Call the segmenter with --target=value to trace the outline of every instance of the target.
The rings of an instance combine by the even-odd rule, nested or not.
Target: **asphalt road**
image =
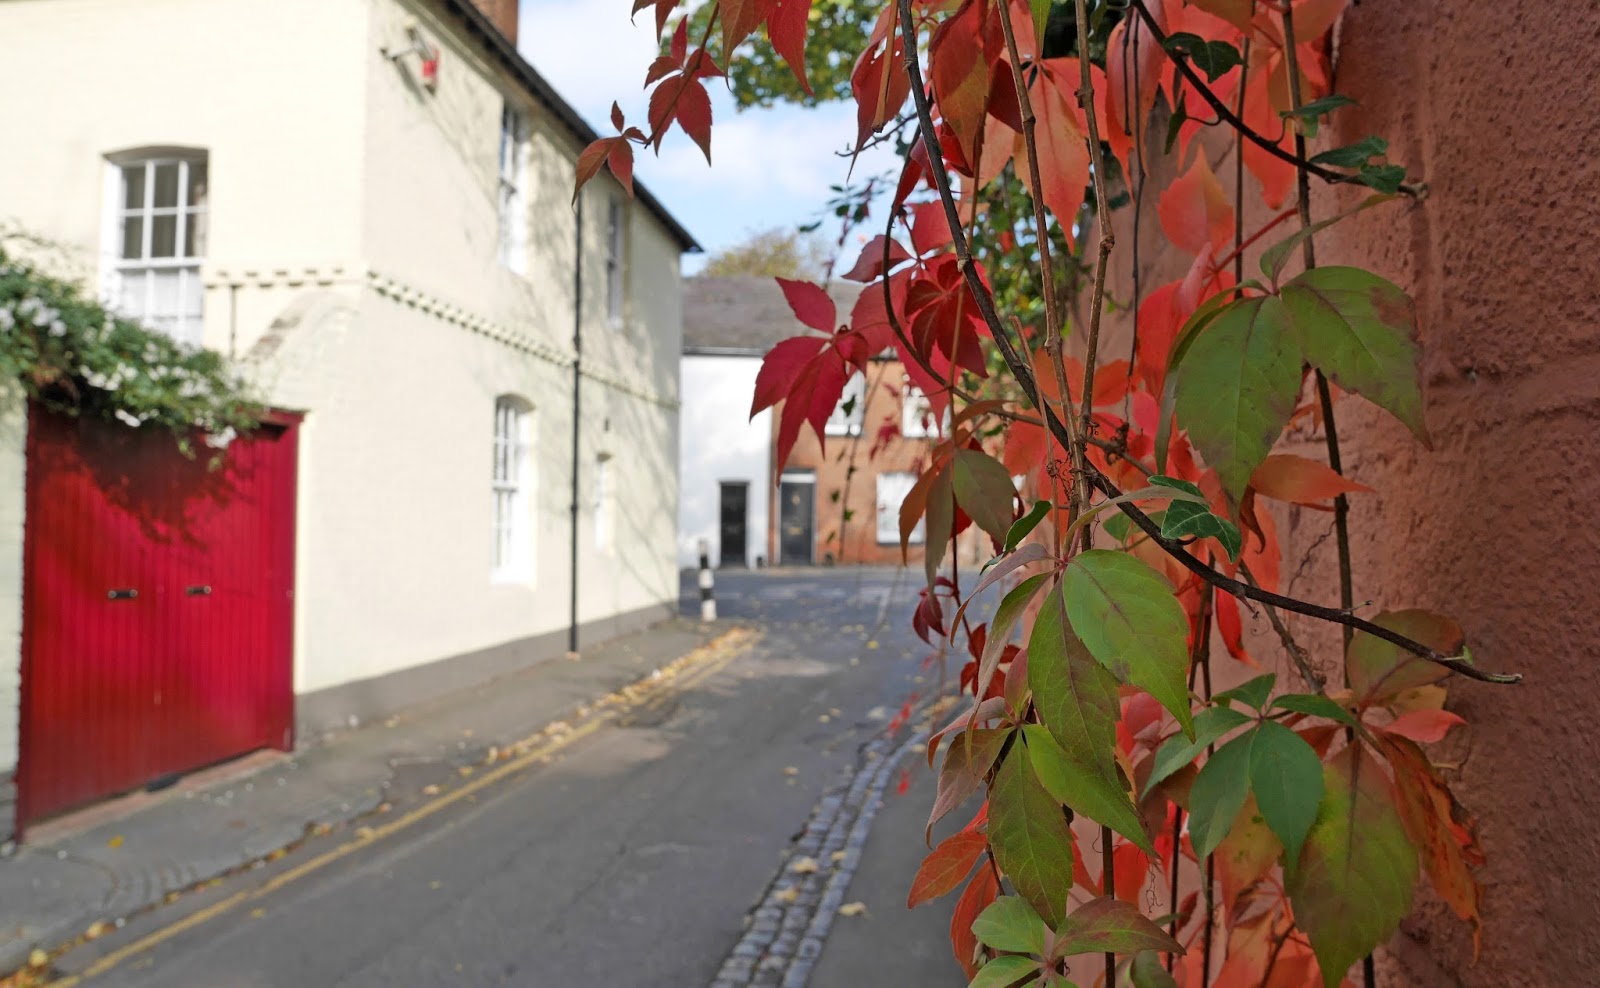
[[[517,773],[396,833],[382,835],[309,871],[301,866],[322,852],[314,845],[159,910],[63,959],[68,975],[110,955],[117,964],[86,984],[167,987],[484,985],[705,986],[713,980],[822,794],[855,764],[861,744],[879,736],[907,698],[932,692],[936,674],[923,669],[927,650],[908,630],[915,577],[886,571],[820,570],[800,573],[721,574],[718,589],[722,617],[755,621],[765,632],[759,645],[712,675],[575,741],[548,763]],[[874,925],[903,905],[929,795],[926,776],[911,774],[909,795],[885,797],[884,825],[913,830],[892,841],[875,834],[848,896],[869,902],[867,915],[838,920],[813,985],[962,984],[943,943],[948,914],[930,908]],[[875,960],[885,950],[907,962],[897,967]],[[683,607],[694,614],[699,602],[691,587]],[[251,895],[242,905],[224,908],[241,891]]]

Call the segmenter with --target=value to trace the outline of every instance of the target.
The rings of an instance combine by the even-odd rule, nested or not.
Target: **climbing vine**
[[[1336,417],[1341,398],[1374,403],[1428,444],[1415,311],[1407,292],[1373,271],[1317,264],[1314,235],[1354,212],[1421,196],[1380,135],[1312,154],[1308,142],[1352,101],[1331,90],[1330,36],[1347,0],[899,0],[852,5],[867,33],[844,52],[859,119],[855,147],[896,134],[906,156],[885,224],[846,276],[866,286],[843,325],[819,285],[783,284],[796,318],[815,333],[782,341],[764,359],[751,410],[778,408],[777,464],[807,427],[819,436],[849,377],[890,350],[950,424],[900,511],[901,537],[926,526],[925,585],[911,622],[926,642],[969,657],[960,679],[964,710],[928,740],[939,783],[928,826],[975,802],[970,822],[929,852],[909,893],[910,906],[958,893],[951,946],[974,988],[1032,985],[1331,986],[1375,979],[1370,953],[1393,935],[1423,880],[1478,934],[1483,854],[1472,823],[1428,749],[1463,721],[1445,709],[1447,681],[1516,682],[1478,667],[1455,620],[1398,603],[1367,618],[1356,606],[1346,518],[1367,488],[1343,472]],[[676,19],[677,0],[635,0],[635,13],[649,9],[668,42],[651,68],[648,133],[613,114],[617,132],[584,151],[579,184],[606,165],[628,185],[636,146],[657,146],[675,126],[709,152],[712,122],[705,87],[762,28],[803,89],[811,0],[720,0]],[[1332,512],[1342,599],[1334,606],[1285,594],[1273,502]],[[1184,277],[1153,287],[1111,278],[1120,210],[1154,208],[1168,248],[1193,259]],[[972,525],[990,540],[994,556],[975,580],[959,581],[940,553]],[[1265,615],[1286,655],[1281,673],[1260,671],[1245,645],[1243,610]],[[1297,640],[1286,615],[1340,626],[1343,649],[1320,656]],[[1340,216],[1312,215],[1311,184],[1364,187]],[[1289,429],[1321,435],[1323,459],[1277,449]],[[1131,330],[1125,354],[1115,352],[1101,322],[1114,309]],[[985,621],[973,600],[992,591],[1000,601]],[[1216,167],[1231,155],[1231,192]]]
[[[164,428],[173,432],[181,449],[191,452],[198,433],[210,446],[221,446],[259,423],[260,408],[243,379],[233,373],[217,352],[189,346],[117,315],[87,296],[77,283],[49,275],[27,259],[13,255],[0,244],[0,381],[16,383],[5,392],[68,415],[88,414],[136,428]]]

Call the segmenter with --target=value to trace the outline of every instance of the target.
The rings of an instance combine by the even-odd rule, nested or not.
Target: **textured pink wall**
[[[1600,985],[1600,642],[1593,617],[1600,608],[1600,529],[1593,517],[1600,502],[1600,251],[1600,5],[1589,2],[1482,2],[1478,0],[1366,0],[1345,16],[1335,86],[1362,104],[1344,116],[1339,144],[1377,132],[1432,192],[1424,203],[1372,211],[1318,239],[1321,262],[1363,264],[1408,288],[1416,298],[1425,347],[1424,378],[1435,451],[1420,449],[1394,421],[1356,398],[1339,403],[1348,470],[1381,493],[1355,500],[1353,535],[1358,600],[1438,609],[1459,619],[1481,664],[1528,675],[1520,688],[1455,684],[1449,705],[1472,724],[1445,752],[1459,761],[1458,792],[1479,814],[1486,853],[1483,953],[1474,966],[1469,933],[1431,894],[1424,897],[1384,961],[1389,983],[1412,985]],[[1287,545],[1286,573],[1328,524],[1306,511]],[[1330,564],[1295,590],[1317,599],[1337,599]],[[1313,199],[1322,217],[1335,208],[1336,198],[1325,189]],[[1331,564],[1331,540],[1317,554],[1317,563]]]

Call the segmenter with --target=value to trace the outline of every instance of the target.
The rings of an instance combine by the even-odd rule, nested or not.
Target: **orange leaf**
[[[1435,743],[1443,739],[1452,727],[1465,724],[1465,720],[1456,714],[1443,710],[1415,710],[1404,714],[1382,729],[1386,733],[1407,738],[1418,743]]]
[[[1386,736],[1383,745],[1394,773],[1398,809],[1407,834],[1419,850],[1423,865],[1435,889],[1457,914],[1474,927],[1475,954],[1480,933],[1481,889],[1468,863],[1483,863],[1482,852],[1477,843],[1474,824],[1454,798],[1444,780],[1418,747],[1408,740]]]
[[[954,955],[969,980],[977,973],[976,956],[980,945],[972,931],[972,924],[985,909],[997,899],[998,887],[992,868],[983,868],[974,877],[958,901],[950,925],[950,938]]]
[[[978,831],[961,831],[948,838],[926,856],[920,866],[911,886],[907,905],[910,909],[944,895],[953,890],[964,880],[987,846],[987,837]]]
[[[812,93],[807,77],[804,56],[808,22],[813,0],[776,0],[776,4],[768,18],[768,35],[773,48],[787,63],[805,93]]]
[[[1125,17],[1114,28],[1107,42],[1106,55],[1107,67],[1106,130],[1103,136],[1116,156],[1128,167],[1136,136],[1145,134],[1160,83],[1166,55],[1138,17]],[[1165,20],[1162,5],[1153,3],[1152,13],[1159,23]],[[1124,174],[1133,173],[1130,167]]]
[[[970,162],[985,118],[989,92],[989,68],[983,49],[985,5],[970,2],[964,4],[935,30],[930,42],[928,72],[940,113],[955,135],[963,156]]]
[[[1159,197],[1157,208],[1162,227],[1171,242],[1188,253],[1199,254],[1208,246],[1221,250],[1233,237],[1234,211],[1220,183],[1212,171],[1202,148],[1190,169],[1173,182]]]
[[[1324,464],[1295,454],[1271,454],[1253,473],[1250,484],[1259,494],[1278,500],[1305,505],[1318,506],[1342,493],[1359,492],[1372,492],[1371,488],[1340,475]]]

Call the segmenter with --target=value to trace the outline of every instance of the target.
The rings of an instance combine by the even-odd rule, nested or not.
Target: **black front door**
[[[748,481],[721,482],[720,487],[719,557],[721,566],[744,567],[747,563]]]
[[[811,565],[814,561],[814,503],[815,481],[809,478],[799,481],[785,478],[780,481],[780,501],[779,562],[784,565]]]

